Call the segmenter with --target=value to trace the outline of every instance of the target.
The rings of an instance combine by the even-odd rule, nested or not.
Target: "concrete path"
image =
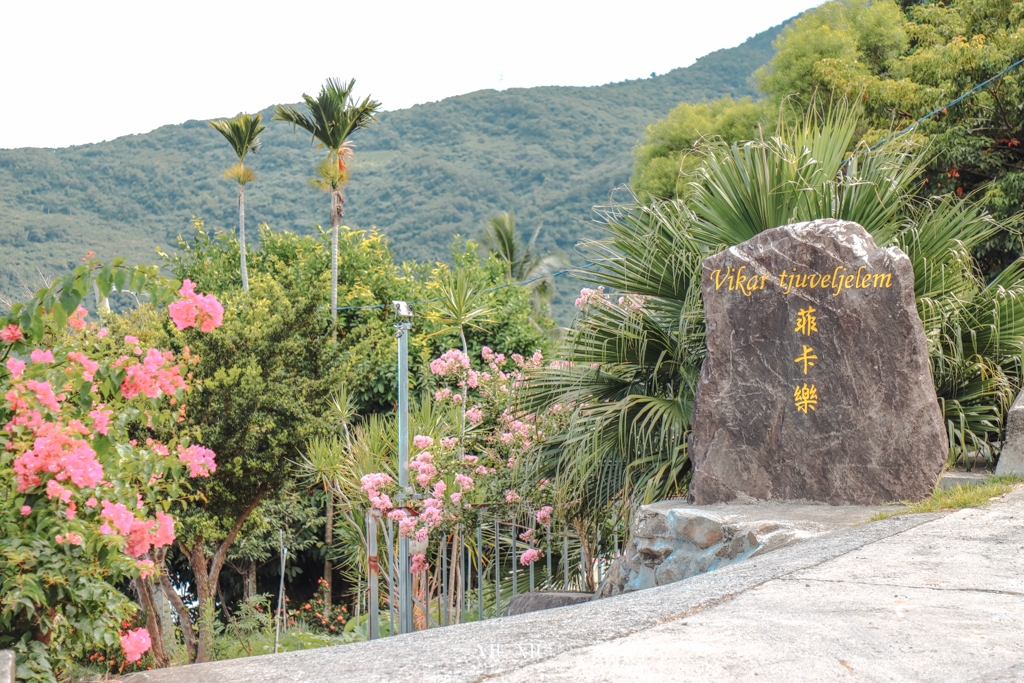
[[[303,681],[446,681],[716,681],[959,681],[1024,682],[1024,489],[1019,488],[987,507],[942,515],[914,515],[870,523],[793,546],[675,584],[581,605],[413,634],[367,643],[156,671],[130,677],[131,683],[194,681],[240,682]]]

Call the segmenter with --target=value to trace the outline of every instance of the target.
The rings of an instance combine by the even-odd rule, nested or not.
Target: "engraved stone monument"
[[[915,306],[913,269],[909,258],[896,247],[879,248],[862,226],[849,222],[827,219],[770,229],[741,244],[704,260],[702,289],[707,326],[707,354],[698,384],[690,446],[693,471],[689,500],[700,505],[743,498],[819,501],[834,504],[872,504],[924,497],[931,491],[945,461],[948,442],[930,373],[924,331]]]

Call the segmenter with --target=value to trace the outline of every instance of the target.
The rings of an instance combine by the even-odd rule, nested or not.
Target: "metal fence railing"
[[[577,532],[569,527],[540,527],[534,522],[481,514],[473,528],[459,527],[443,532],[428,548],[410,541],[410,557],[423,553],[428,568],[402,572],[403,567],[411,568],[412,562],[401,562],[402,545],[396,537],[394,524],[372,512],[367,515],[367,544],[366,583],[360,580],[359,601],[365,604],[370,638],[504,616],[513,600],[521,593],[539,590],[585,590],[599,585],[609,565],[620,553],[619,540],[622,529],[615,529],[611,538],[603,542],[599,531],[591,543],[581,541]]]

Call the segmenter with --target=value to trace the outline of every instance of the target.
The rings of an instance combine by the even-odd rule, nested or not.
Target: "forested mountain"
[[[485,90],[383,114],[378,125],[355,134],[355,166],[347,194],[345,223],[362,227],[377,226],[389,237],[399,258],[444,259],[453,233],[476,237],[486,217],[511,209],[524,232],[543,222],[546,246],[557,245],[571,254],[575,241],[590,231],[591,206],[607,202],[612,189],[629,181],[633,148],[647,127],[681,101],[755,94],[750,74],[770,59],[777,26],[736,47],[711,53],[690,66],[649,78],[594,87],[542,87],[501,91]],[[0,293],[18,298],[39,284],[39,275],[56,276],[90,249],[103,257],[118,255],[153,263],[155,246],[169,247],[194,215],[204,217],[208,226],[232,229],[237,224],[234,185],[220,174],[234,160],[228,144],[203,121],[191,121],[101,143],[58,149],[0,149]],[[313,148],[308,135],[282,122],[270,122],[272,107],[262,112],[268,125],[259,154],[247,159],[258,178],[246,191],[246,216],[250,226],[266,221],[274,228],[308,233],[316,223],[328,224],[328,197],[307,182],[322,154]],[[359,82],[360,92],[373,92],[373,83]]]

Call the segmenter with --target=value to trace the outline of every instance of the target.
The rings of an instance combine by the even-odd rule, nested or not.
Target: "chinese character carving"
[[[816,410],[816,405],[818,401],[817,389],[815,385],[809,385],[805,383],[801,386],[797,386],[794,393],[794,399],[797,410],[808,414],[808,409],[812,410]]]
[[[816,324],[817,319],[815,315],[816,309],[809,305],[807,308],[799,310],[796,326],[794,331],[809,336],[813,332],[819,331]]]
[[[803,363],[803,374],[808,374],[808,368],[815,365],[812,361],[817,360],[818,356],[813,354],[813,348],[803,344],[803,351],[802,355],[795,359],[794,362],[799,363]]]

